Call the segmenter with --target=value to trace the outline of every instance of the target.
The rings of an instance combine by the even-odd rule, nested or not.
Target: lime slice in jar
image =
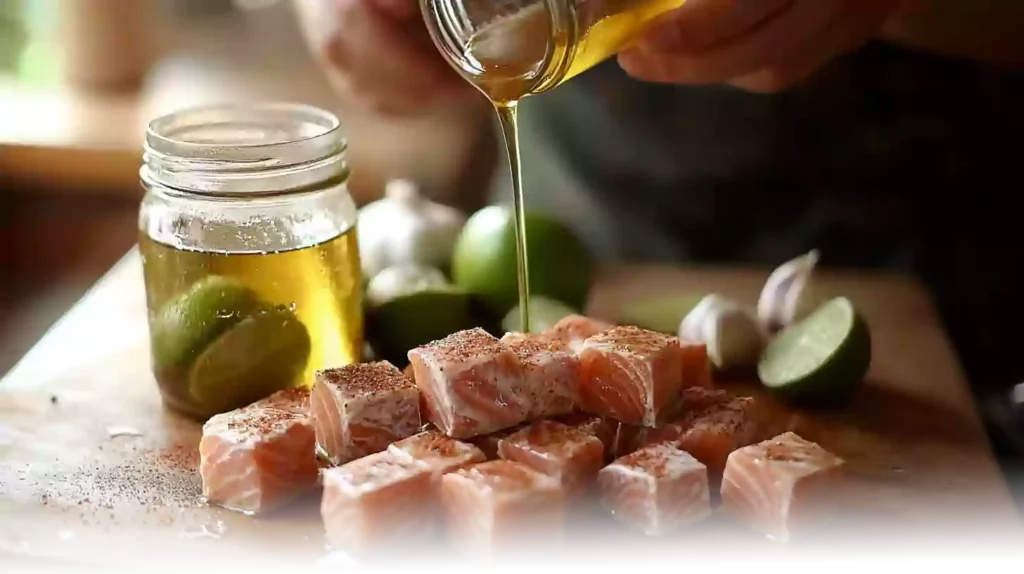
[[[156,314],[151,324],[152,355],[156,371],[173,371],[187,368],[193,359],[201,353],[206,346],[224,332],[253,313],[263,305],[255,291],[236,280],[216,275],[203,278],[194,284],[186,291],[163,306]]]
[[[307,329],[289,309],[283,306],[277,306],[257,313],[240,321],[211,343],[195,361],[189,373],[189,388],[192,398],[207,412],[212,415],[242,407],[293,385],[306,366],[311,350],[311,340]]]

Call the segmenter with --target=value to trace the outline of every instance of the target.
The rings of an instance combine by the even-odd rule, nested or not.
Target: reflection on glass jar
[[[140,211],[140,242],[146,286],[154,374],[167,405],[199,420],[258,400],[281,388],[297,385],[311,386],[315,370],[358,362],[363,348],[362,283],[355,228],[356,207],[347,189],[346,143],[337,117],[317,109],[288,103],[196,108],[155,119],[148,128],[141,178],[146,194]]]

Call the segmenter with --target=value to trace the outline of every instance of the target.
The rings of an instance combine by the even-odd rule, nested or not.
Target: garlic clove
[[[401,264],[422,264],[443,269],[449,265],[452,251],[466,219],[465,214],[455,208],[435,202],[422,195],[416,185],[411,180],[397,179],[388,182],[383,197],[365,206],[360,210],[358,226],[360,256],[364,275],[372,278],[388,267]]]
[[[763,327],[770,332],[774,332],[796,321],[811,308],[806,304],[806,291],[813,272],[819,260],[819,250],[813,250],[808,253],[788,261],[772,272],[761,291],[757,308],[757,316]]]
[[[433,267],[417,264],[402,264],[391,267],[387,267],[371,279],[366,290],[366,301],[369,306],[376,307],[395,299],[406,295],[434,288],[442,288],[448,286],[448,280],[441,271]]]
[[[720,295],[713,294],[704,298],[681,322],[678,335],[682,339],[706,344],[709,358],[719,371],[735,372],[749,370],[755,367],[767,340],[767,334],[761,327],[753,311],[738,303]]]

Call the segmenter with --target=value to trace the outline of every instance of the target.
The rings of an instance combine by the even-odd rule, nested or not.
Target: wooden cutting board
[[[144,294],[138,255],[133,250],[0,382],[0,557],[15,555],[110,564],[195,563],[203,557],[236,561],[241,556],[296,565],[312,563],[324,555],[316,494],[273,517],[253,519],[202,505],[195,467],[199,427],[163,410],[149,368]],[[853,477],[842,495],[846,509],[832,540],[849,540],[852,531],[877,533],[874,544],[916,536],[936,543],[943,535],[962,540],[965,532],[1018,533],[1021,525],[1004,480],[996,464],[967,385],[926,293],[911,279],[891,276],[821,273],[817,286],[823,293],[848,295],[861,309],[873,332],[874,358],[868,382],[852,406],[841,412],[795,412],[763,395],[763,407],[777,431],[792,429],[847,459]],[[602,270],[592,298],[592,315],[613,319],[624,301],[682,291],[716,291],[753,303],[768,271],[692,270],[655,266],[619,266]],[[682,535],[692,550],[708,539],[767,548],[761,539],[729,521],[716,520]],[[592,546],[599,535],[616,541],[631,536],[610,522],[602,531],[595,516],[583,543]],[[730,387],[759,394],[756,386],[737,382]]]

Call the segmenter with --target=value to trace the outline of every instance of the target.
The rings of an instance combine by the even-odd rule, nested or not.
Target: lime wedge
[[[192,397],[211,415],[244,406],[294,384],[306,366],[311,348],[311,342],[307,329],[290,310],[283,306],[278,306],[257,313],[239,322],[211,343],[194,362],[189,374],[189,387]]]
[[[766,347],[758,366],[758,377],[766,387],[791,401],[808,404],[835,404],[846,400],[862,382],[871,363],[871,340],[868,327],[849,299],[838,297],[826,302],[801,321],[794,323],[777,334]]]
[[[470,297],[459,289],[445,286],[428,288],[420,291],[399,296],[368,310],[366,320],[368,340],[379,358],[387,360],[400,367],[408,363],[407,352],[416,347],[444,337],[458,331],[474,327],[475,323],[470,310]]]
[[[705,298],[706,294],[688,294],[678,296],[639,300],[626,305],[620,311],[618,324],[630,325],[653,331],[673,335],[677,335],[682,321],[697,304]]]
[[[220,276],[209,276],[197,282],[186,291],[166,304],[158,311],[151,324],[152,354],[155,366],[158,370],[186,368],[197,355],[212,341],[229,328],[242,320],[263,305],[255,291],[236,280]]]
[[[553,327],[558,321],[567,316],[578,313],[575,309],[561,302],[545,296],[531,296],[529,300],[529,324],[531,333],[540,333]],[[518,303],[503,319],[501,325],[505,332],[521,332],[521,324],[520,307]]]

